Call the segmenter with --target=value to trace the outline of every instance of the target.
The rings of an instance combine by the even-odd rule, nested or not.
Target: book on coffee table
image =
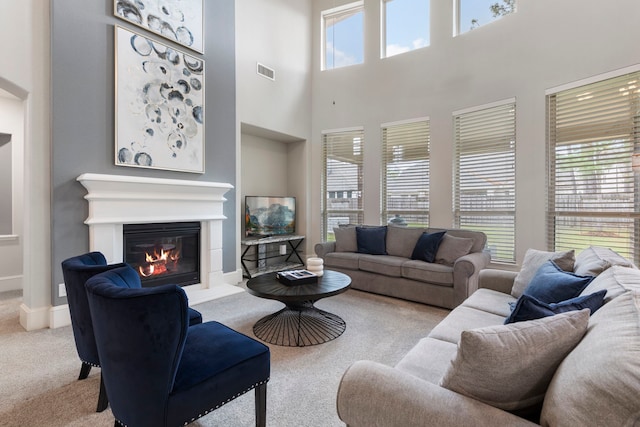
[[[316,274],[311,272],[307,270],[289,270],[285,271],[277,272],[276,277],[280,283],[291,286],[292,285],[299,285],[306,284],[317,283],[318,277]]]

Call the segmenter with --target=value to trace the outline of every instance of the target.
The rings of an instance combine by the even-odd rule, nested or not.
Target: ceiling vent
[[[262,76],[273,81],[275,81],[275,71],[272,69],[260,63],[257,63],[257,73]]]

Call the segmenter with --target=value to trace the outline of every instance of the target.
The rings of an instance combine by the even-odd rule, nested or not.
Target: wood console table
[[[241,243],[243,250],[241,257],[241,261],[244,277],[252,278],[264,274],[290,269],[304,267],[304,262],[300,255],[299,247],[305,237],[301,235],[283,235],[259,238],[254,237],[242,239]],[[286,253],[280,253],[280,244],[286,244],[287,248]],[[268,263],[271,258],[275,262]]]

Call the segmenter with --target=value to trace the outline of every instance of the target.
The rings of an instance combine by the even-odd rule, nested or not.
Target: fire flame
[[[175,267],[180,257],[179,251],[161,249],[159,253],[155,250],[152,254],[146,251],[145,256],[146,264],[138,267],[139,272],[141,276],[146,277],[163,274]]]

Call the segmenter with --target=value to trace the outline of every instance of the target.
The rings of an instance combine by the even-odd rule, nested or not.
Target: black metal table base
[[[260,339],[268,343],[283,346],[301,347],[321,344],[332,340],[340,336],[346,328],[345,320],[336,315],[316,308],[311,301],[301,304],[289,305],[277,312],[260,319],[253,327],[254,334]]]

